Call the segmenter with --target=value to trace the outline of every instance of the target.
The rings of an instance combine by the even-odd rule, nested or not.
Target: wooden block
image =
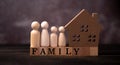
[[[38,56],[39,54],[39,48],[32,48],[31,46],[30,51],[30,56]]]
[[[40,56],[44,56],[48,55],[48,47],[41,47],[40,46],[39,51]]]
[[[72,47],[56,47],[56,51],[55,52],[57,56],[72,56]]]
[[[72,56],[80,56],[80,47],[72,47]]]
[[[90,56],[90,47],[81,47],[81,51],[80,56]]]
[[[48,48],[47,52],[48,50],[47,54],[51,56],[53,56],[57,55],[57,50],[58,52],[57,47],[48,47]]]
[[[61,56],[66,55],[65,51],[65,47],[56,47],[56,51],[57,49],[56,54],[57,55],[61,55],[59,56],[63,55]]]
[[[73,51],[72,47],[67,47],[65,48],[66,56],[72,56],[72,49]]]
[[[98,47],[90,47],[90,56],[98,56]]]
[[[88,47],[73,47],[73,56],[89,56],[90,54],[90,48]]]

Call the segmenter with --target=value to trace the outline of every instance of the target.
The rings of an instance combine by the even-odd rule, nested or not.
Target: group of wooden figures
[[[33,29],[30,34],[30,47],[35,47],[33,48],[38,47],[65,47],[66,45],[66,40],[64,32],[65,32],[64,26],[60,26],[58,30],[56,26],[52,26],[50,30],[51,30],[51,34],[48,33],[48,29],[49,25],[47,21],[43,21],[41,24],[42,31],[40,32],[39,30],[40,26],[39,22],[35,21],[33,21],[31,25],[32,29]],[[59,29],[59,35],[58,37],[57,33]]]
[[[31,31],[30,36],[30,55],[33,56],[50,56],[48,55],[57,56],[62,56],[60,55],[67,56],[98,56],[98,50],[99,36],[100,32],[102,28],[102,27],[98,22],[98,15],[96,13],[92,13],[92,15],[84,9],[82,10],[71,20],[64,26],[60,26],[58,29],[56,26],[52,26],[50,29],[50,35],[48,32],[49,25],[47,21],[43,21],[41,24],[41,31],[39,31],[40,26],[39,22],[35,21],[32,22],[31,26],[33,30]],[[68,34],[67,35],[68,44],[70,45],[66,46],[66,41],[65,30]],[[59,33],[57,36],[58,31]]]

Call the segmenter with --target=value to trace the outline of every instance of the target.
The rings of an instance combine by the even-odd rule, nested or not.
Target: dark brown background
[[[119,0],[0,0],[0,44],[0,65],[45,65],[119,65],[120,63],[120,49],[120,44],[119,46],[120,40],[120,19]],[[99,56],[93,57],[47,57],[49,56],[41,57],[33,57],[29,56],[29,34],[31,30],[31,29],[30,25],[33,20],[36,20],[40,22],[40,24],[43,20],[47,20],[49,22],[50,26],[55,25],[57,26],[64,25],[70,20],[83,8],[89,11],[90,13],[95,12],[99,13],[100,17],[99,18],[99,22],[103,25],[104,29],[102,31],[100,40],[99,51]],[[18,45],[21,44],[23,45]]]
[[[118,1],[116,0],[0,0],[0,44],[29,44],[29,39],[30,31],[32,30],[30,26],[31,22],[35,20],[39,21],[40,23],[44,20],[48,21],[50,26],[50,27],[54,25],[57,26],[64,25],[68,23],[81,9],[85,9],[89,11],[90,13],[95,12],[99,13],[99,22],[103,25],[104,29],[103,29],[101,34],[100,43],[107,44],[112,44],[110,43],[119,44],[120,42],[120,17],[119,12]]]

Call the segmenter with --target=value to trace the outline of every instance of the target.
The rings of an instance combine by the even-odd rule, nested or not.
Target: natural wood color
[[[75,55],[75,51],[73,51],[73,56],[90,56],[90,47],[73,47],[73,50],[75,48],[79,48],[79,51],[77,55]]]
[[[40,47],[40,33],[38,29],[39,29],[40,24],[36,21],[34,21],[31,25],[31,26],[33,29],[30,34],[30,47]]]
[[[39,56],[39,48],[31,47],[30,48],[30,56]],[[33,51],[34,48],[34,53]]]
[[[88,13],[84,8],[83,10],[79,11],[81,12],[77,14],[69,23],[65,25],[66,32],[68,33],[68,42],[70,47],[85,47],[98,46],[99,40],[99,34],[101,29],[101,25],[100,27],[98,20],[98,17],[96,13],[93,13],[92,15]],[[94,44],[89,43],[88,38],[89,40],[88,36],[91,34],[94,34],[98,37],[94,38],[96,39],[96,43],[95,41]],[[80,39],[80,41],[78,41],[74,40],[74,36],[75,34],[76,36],[75,38],[78,39],[76,40]],[[78,36],[79,34],[80,36],[79,38]]]
[[[41,34],[41,45],[42,47],[46,47],[47,45],[47,48],[50,44],[49,43],[49,36],[48,29],[49,25],[47,21],[43,21],[41,24],[41,28],[43,28]]]
[[[64,52],[66,52],[66,56],[72,56],[73,54],[73,48],[71,47],[66,47],[66,51]]]
[[[58,45],[58,40],[57,31],[57,27],[56,26],[52,26],[51,28],[50,41],[50,47],[57,47]]]
[[[47,49],[48,53],[48,55],[51,56],[56,56],[58,53],[57,54],[58,50],[57,49],[59,48],[56,47],[48,47],[48,51]]]
[[[42,29],[43,27],[41,35],[42,40],[41,41],[41,45],[43,47],[39,47],[40,45],[37,43],[40,41],[38,41],[40,34],[38,31],[39,25],[37,26],[32,25],[34,26],[32,26],[33,30],[31,33],[31,44],[30,55],[35,56],[39,56],[37,55],[44,56],[98,56],[98,50],[99,36],[101,35],[99,35],[102,28],[98,21],[98,14],[96,13],[92,13],[92,15],[84,9],[80,11],[81,12],[77,14],[69,23],[64,26],[60,26],[59,29],[59,33],[60,31],[58,39],[57,41],[57,37],[56,31],[57,33],[57,29],[56,27],[52,29],[51,27],[51,31],[52,33],[50,35],[50,43],[49,42],[49,37],[48,30],[47,30],[49,25],[48,24],[46,21],[43,21],[41,25]],[[66,47],[66,42],[65,33],[64,35],[65,29],[68,34],[68,39],[69,47]],[[57,42],[58,40],[58,46],[60,47],[57,47]],[[36,46],[37,50],[33,48],[35,48]],[[36,32],[37,30],[37,34]],[[52,44],[50,45],[48,44]],[[33,53],[34,51],[34,55]],[[49,47],[50,46],[52,47]]]
[[[66,55],[65,48],[66,47],[59,47],[55,48],[59,51],[54,52],[57,54],[55,55],[65,56]],[[60,51],[61,51],[61,52],[60,53]]]
[[[72,56],[82,56],[80,55],[81,51],[81,48],[79,47],[72,47]],[[77,52],[78,51],[76,55],[75,48]]]
[[[60,47],[65,47],[66,45],[66,39],[64,31],[65,32],[64,26],[60,26],[59,28],[59,32],[58,45]]]
[[[90,47],[43,47],[35,48],[31,47],[30,50],[30,55],[33,56],[90,56]],[[91,54],[94,54],[94,53],[91,52]],[[92,47],[91,50],[93,50]],[[91,55],[91,56],[92,56],[93,55]]]
[[[41,32],[35,30],[31,31],[31,39],[30,37],[31,43],[31,47],[39,47],[40,45],[40,33]]]
[[[90,47],[90,56],[98,56],[98,47]]]
[[[40,46],[39,51],[40,56],[47,56],[48,54],[48,47],[41,47]]]

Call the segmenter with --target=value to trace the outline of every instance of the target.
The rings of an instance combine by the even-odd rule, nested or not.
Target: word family
[[[65,56],[63,55],[68,56],[79,56],[80,51],[80,47],[55,47],[57,48],[49,47],[41,47],[39,48],[31,48],[30,51],[31,51],[30,55],[33,56],[37,56],[35,55],[42,56],[50,56],[52,55],[59,56],[57,55],[61,56]]]

